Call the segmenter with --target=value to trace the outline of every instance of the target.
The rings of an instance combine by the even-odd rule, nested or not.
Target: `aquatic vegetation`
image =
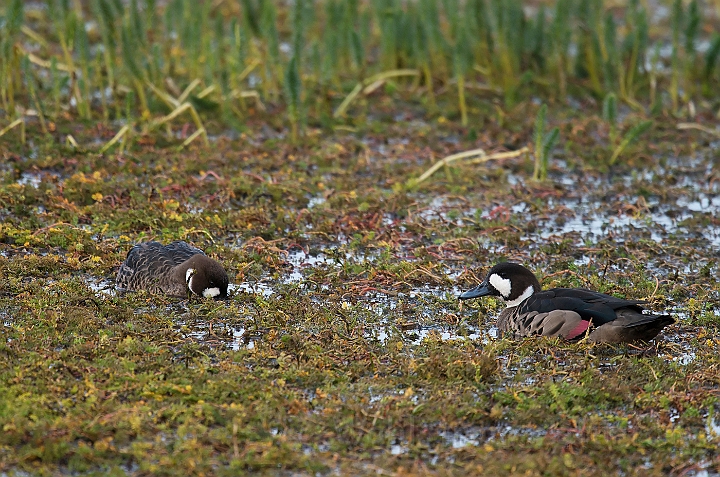
[[[118,2],[99,0],[87,8],[76,2],[49,0],[46,8],[11,0],[1,12],[5,25],[0,41],[0,101],[8,120],[4,127],[16,127],[36,116],[43,134],[50,134],[61,116],[70,114],[83,120],[119,121],[111,141],[89,147],[104,152],[121,140],[123,148],[156,127],[171,132],[170,122],[189,111],[196,129],[183,138],[183,147],[200,137],[207,141],[207,123],[217,121],[236,129],[259,111],[280,109],[292,137],[303,136],[308,118],[318,118],[324,126],[352,126],[367,113],[367,102],[352,104],[360,94],[367,97],[383,85],[423,103],[430,115],[459,116],[462,126],[475,124],[488,114],[480,101],[498,97],[504,110],[540,94],[564,102],[575,96],[612,97],[639,112],[649,99],[652,111],[694,116],[697,108],[715,108],[713,93],[720,85],[718,36],[706,36],[716,22],[715,11],[696,2],[675,1],[666,18],[652,13],[645,2],[634,0],[619,9],[600,0],[573,2],[562,0],[535,8],[518,1],[462,0],[406,2],[341,1],[297,2],[287,12],[270,2],[245,1],[208,6],[201,2],[170,1],[160,6],[153,1]],[[68,143],[77,142],[73,134],[65,134]]]
[[[555,1],[536,7],[520,1],[399,1],[193,2],[116,1],[35,3],[11,0],[0,5],[0,447],[0,474],[234,475],[251,472],[268,474],[607,475],[682,475],[718,472],[718,367],[720,207],[717,155],[717,18],[710,5],[677,1],[657,15],[652,2]],[[456,296],[503,259],[529,265],[546,287],[586,287],[616,296],[648,299],[648,309],[671,312],[677,321],[651,346],[604,347],[542,339],[512,340],[499,336],[495,320],[504,305],[495,299],[461,305]],[[148,241],[188,241],[221,261],[231,280],[229,301],[182,300],[139,292],[119,294],[112,280],[131,246]]]
[[[543,104],[538,111],[535,122],[534,143],[535,166],[533,176],[535,180],[545,180],[547,177],[548,166],[551,153],[559,137],[559,128],[557,127],[546,133],[545,128],[547,109],[547,105]]]
[[[73,152],[40,161],[22,158],[13,163],[24,175],[5,172],[0,187],[0,318],[0,395],[0,460],[4,469],[183,473],[192,465],[196,472],[277,469],[324,473],[337,466],[351,473],[375,464],[389,470],[425,467],[433,471],[535,469],[572,474],[576,469],[665,471],[666,466],[717,466],[711,416],[716,416],[718,295],[714,254],[720,241],[715,182],[704,181],[708,162],[670,140],[655,159],[621,181],[590,167],[562,169],[549,162],[547,181],[537,183],[521,157],[472,165],[450,162],[415,192],[393,186],[426,170],[431,160],[423,141],[444,148],[451,126],[426,133],[419,143],[380,152],[400,131],[413,131],[410,124],[387,123],[387,134],[367,133],[360,149],[354,136],[324,135],[313,148],[298,150],[269,138],[259,143],[219,141],[213,149],[140,147],[139,155],[100,156]],[[608,293],[649,299],[652,310],[671,310],[678,320],[652,348],[605,348],[543,340],[513,341],[499,337],[493,323],[502,305],[492,300],[462,307],[455,297],[502,257],[532,265],[546,286],[584,286]],[[111,277],[133,243],[150,239],[191,241],[221,259],[234,285],[230,302],[181,301],[142,292],[116,295]],[[568,140],[581,141],[584,136],[569,132]],[[684,179],[672,171],[685,166]]]

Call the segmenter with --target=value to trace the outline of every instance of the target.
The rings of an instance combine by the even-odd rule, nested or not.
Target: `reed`
[[[534,147],[535,159],[533,176],[534,180],[541,181],[546,179],[550,158],[553,150],[559,138],[559,128],[556,127],[546,133],[545,128],[547,109],[547,105],[543,104],[540,108],[536,116],[534,135]]]
[[[703,95],[707,97],[712,95],[714,93],[711,88],[711,84],[713,84],[714,75],[720,54],[720,34],[714,33],[709,47],[705,55],[704,67],[702,77],[702,81]]]
[[[300,134],[302,110],[301,109],[301,89],[302,89],[297,57],[294,56],[290,61],[286,70],[285,81],[285,89],[287,98],[288,110],[288,118],[291,125],[291,136],[293,143],[297,143]]]
[[[0,33],[0,74],[0,98],[3,107],[11,118],[15,113],[15,96],[21,94],[22,86],[19,76],[19,68],[20,58],[18,51],[15,47],[23,23],[24,13],[22,0],[11,0],[4,14],[5,24]]]
[[[603,101],[602,115],[603,119],[609,126],[609,139],[612,144],[615,144],[617,139],[617,96],[613,93],[608,93],[605,97]]]
[[[0,100],[7,124],[15,118],[17,104],[38,109],[55,120],[65,110],[81,119],[110,121],[132,115],[140,126],[151,124],[173,112],[153,90],[163,91],[176,98],[187,85],[198,82],[196,91],[188,97],[198,115],[240,127],[248,115],[248,98],[260,111],[267,103],[285,110],[285,121],[293,137],[301,138],[306,118],[324,118],[322,124],[333,126],[332,110],[346,112],[346,101],[372,89],[367,79],[391,71],[413,71],[412,75],[395,77],[393,84],[422,97],[428,113],[452,117],[456,112],[462,125],[470,124],[477,104],[488,94],[495,95],[507,106],[535,97],[564,101],[571,95],[610,98],[640,111],[649,107],[654,114],[669,110],[677,113],[688,103],[700,104],[720,89],[717,64],[720,51],[716,20],[699,1],[674,0],[669,17],[656,25],[642,0],[629,0],[621,17],[604,0],[554,0],[531,11],[519,0],[347,0],[303,0],[287,6],[265,0],[243,0],[236,2],[135,1],[97,0],[84,9],[67,0],[47,0],[48,9],[27,14],[28,7],[20,0],[10,0],[0,7],[4,23],[0,35]],[[28,75],[46,81],[24,81],[20,61],[29,50]],[[671,45],[669,58],[660,56],[661,45]],[[98,25],[91,35],[87,25]]]

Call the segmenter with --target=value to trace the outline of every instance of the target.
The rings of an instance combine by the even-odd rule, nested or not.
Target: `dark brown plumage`
[[[126,259],[121,265],[116,278],[116,288],[128,290],[146,290],[151,293],[164,294],[180,297],[187,297],[189,291],[199,296],[221,298],[226,298],[229,280],[227,274],[221,264],[207,257],[204,252],[182,241],[173,242],[165,246],[158,242],[152,241],[135,245],[129,252]]]

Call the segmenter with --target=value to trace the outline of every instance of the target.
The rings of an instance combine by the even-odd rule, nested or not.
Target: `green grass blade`
[[[547,177],[547,173],[552,150],[553,150],[559,138],[559,128],[555,127],[548,133],[544,136],[542,148],[541,178],[543,179]]]
[[[288,115],[291,125],[291,134],[293,142],[297,142],[299,135],[301,131],[300,126],[302,113],[301,108],[301,91],[302,87],[300,74],[298,68],[298,63],[295,57],[292,57],[287,67],[285,78],[285,90],[287,98],[288,111]]]
[[[608,123],[610,130],[610,142],[614,144],[616,142],[617,120],[617,96],[613,93],[608,93],[603,100],[602,112],[603,120]]]
[[[714,33],[709,47],[705,55],[705,62],[704,67],[703,76],[706,82],[708,82],[714,71],[718,58],[720,54],[720,36],[718,33]]]
[[[639,137],[650,129],[654,121],[648,120],[637,124],[628,131],[623,137],[620,143],[614,151],[608,164],[613,165],[619,157],[629,145],[636,141]]]
[[[544,134],[547,109],[547,105],[543,104],[538,111],[535,122],[534,137],[535,164],[533,176],[535,180],[541,180],[545,178],[542,175],[542,164],[544,160],[543,154],[544,148]]]

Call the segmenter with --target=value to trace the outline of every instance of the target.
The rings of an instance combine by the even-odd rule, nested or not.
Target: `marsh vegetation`
[[[0,13],[0,475],[234,475],[250,471],[276,475],[508,475],[714,475],[720,472],[720,290],[717,262],[720,249],[719,2],[706,1],[371,1],[297,0],[285,3],[256,0],[203,2],[118,0],[26,2],[7,0]],[[577,286],[649,301],[649,309],[671,312],[678,322],[648,346],[598,346],[541,339],[515,341],[499,336],[493,322],[503,304],[495,300],[461,305],[458,292],[477,283],[491,265],[507,258],[536,270],[544,286]],[[223,262],[234,291],[228,303],[114,291],[113,275],[132,244],[148,240],[188,240]]]

